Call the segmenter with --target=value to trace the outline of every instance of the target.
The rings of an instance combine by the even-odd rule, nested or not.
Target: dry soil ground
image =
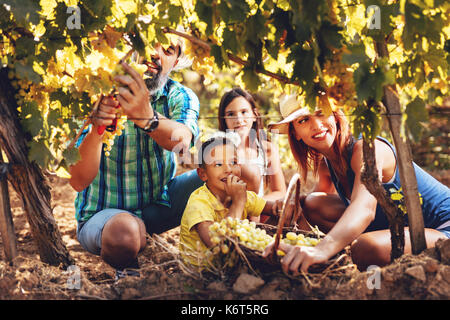
[[[49,181],[52,188],[52,204],[54,208],[54,215],[65,243],[70,253],[76,261],[75,272],[61,268],[50,266],[40,261],[21,202],[14,191],[10,187],[10,196],[16,235],[18,243],[19,257],[12,263],[6,262],[0,239],[0,299],[164,299],[225,300],[232,299],[241,300],[330,299],[441,299],[448,300],[450,296],[450,240],[440,242],[438,247],[429,249],[417,256],[405,255],[390,265],[370,272],[360,272],[350,265],[330,273],[305,275],[295,278],[287,276],[280,271],[256,275],[251,272],[245,265],[227,274],[218,275],[191,273],[180,265],[177,246],[180,229],[176,228],[158,236],[148,238],[148,246],[139,257],[141,268],[141,278],[129,277],[114,283],[114,269],[102,262],[100,258],[84,251],[76,239],[76,226],[73,203],[76,194],[64,179],[49,177]],[[446,179],[449,172],[445,172],[440,178]]]

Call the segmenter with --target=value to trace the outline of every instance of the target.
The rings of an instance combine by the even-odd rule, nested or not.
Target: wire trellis
[[[61,116],[60,119],[65,120],[71,119],[74,120],[85,120],[91,118],[102,119],[107,120],[111,120],[111,118],[102,117],[98,116]],[[209,116],[189,117],[189,116],[184,119],[212,120],[220,119],[218,116]],[[282,120],[281,114],[278,118],[271,115],[261,115],[256,117],[261,119],[266,120],[264,119],[277,120]],[[407,113],[380,113],[379,115],[384,117],[393,116],[403,116]],[[428,115],[450,115],[450,109],[445,111],[435,112],[428,112]],[[149,120],[152,118],[146,117],[127,117],[127,120]],[[350,114],[345,114],[345,116],[350,117],[355,117],[358,115]],[[240,117],[240,119],[250,119],[256,118],[254,117]],[[172,120],[169,118],[165,118],[163,117],[159,119],[160,121],[167,120]],[[220,117],[220,118],[231,119],[238,118],[236,117]]]

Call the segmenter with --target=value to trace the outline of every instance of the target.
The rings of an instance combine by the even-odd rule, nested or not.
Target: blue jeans
[[[151,204],[147,207],[143,209],[142,216],[146,229],[149,234],[157,233],[158,234],[179,226],[181,221],[182,216],[188,200],[192,192],[202,186],[204,182],[199,178],[196,170],[192,170],[174,178],[168,184],[168,190],[171,206],[170,208],[166,206],[158,204]]]
[[[191,193],[201,186],[205,183],[198,177],[196,170],[192,170],[174,178],[168,183],[168,191],[170,199],[171,208],[160,204],[152,204],[142,210],[142,216],[146,229],[149,234],[157,233],[161,233],[176,227],[180,225],[181,219],[186,205]],[[96,213],[77,230],[77,238],[83,248],[93,254],[100,255],[101,249],[101,241],[103,228],[110,219],[117,214],[127,212],[133,215],[135,214],[122,209],[108,208]]]

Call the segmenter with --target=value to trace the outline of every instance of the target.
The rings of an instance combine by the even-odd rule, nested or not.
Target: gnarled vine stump
[[[36,163],[30,163],[28,159],[28,154],[27,141],[24,132],[22,132],[17,110],[17,104],[13,96],[14,92],[7,75],[7,68],[2,68],[0,72],[0,145],[5,153],[11,166],[8,179],[15,190],[21,197],[33,238],[36,241],[41,260],[51,265],[59,265],[66,267],[74,263],[73,259],[70,255],[63,241],[56,222],[54,218],[51,206],[51,197],[50,188],[47,181],[40,168]]]

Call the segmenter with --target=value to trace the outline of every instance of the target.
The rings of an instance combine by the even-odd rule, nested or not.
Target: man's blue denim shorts
[[[80,227],[77,228],[77,236],[78,240],[84,249],[91,253],[96,255],[100,255],[101,250],[102,234],[103,229],[105,225],[111,218],[117,214],[122,213],[127,211],[119,209],[105,209],[100,211],[94,215],[85,223]],[[131,214],[133,213],[127,212]]]
[[[151,204],[142,210],[142,219],[149,234],[157,233],[158,234],[179,226],[180,224],[183,212],[191,193],[205,183],[198,177],[196,170],[191,170],[172,179],[168,185],[168,189],[171,205],[170,207],[155,203]],[[117,214],[125,212],[130,214],[138,218],[137,215],[126,210],[114,208],[107,208],[96,213],[82,225],[78,224],[77,235],[78,240],[84,249],[93,254],[100,255],[101,251],[102,233],[104,226],[111,218]]]

